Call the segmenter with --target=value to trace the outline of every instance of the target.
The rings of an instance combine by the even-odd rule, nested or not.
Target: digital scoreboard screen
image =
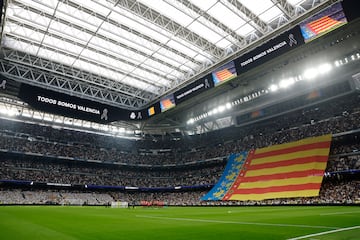
[[[341,4],[342,3],[336,3],[308,19],[300,24],[301,32],[306,43],[313,40],[347,23],[347,20]]]
[[[228,81],[236,77],[237,75],[237,74],[234,62],[232,61],[228,63],[219,68],[212,72],[212,76],[215,87],[216,86],[223,83]]]
[[[161,112],[164,112],[176,106],[174,96],[172,93],[171,95],[169,95],[165,97],[160,100],[160,104]]]

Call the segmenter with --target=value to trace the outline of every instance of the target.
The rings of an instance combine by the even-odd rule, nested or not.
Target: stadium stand
[[[42,154],[46,156],[59,156],[81,160],[95,160],[103,162],[117,162],[129,164],[140,164],[159,165],[181,163],[226,156],[231,153],[297,140],[308,137],[330,133],[334,134],[356,129],[358,128],[360,111],[358,105],[359,98],[357,94],[345,97],[303,109],[288,115],[284,115],[260,122],[256,125],[249,126],[238,129],[234,128],[224,129],[219,135],[216,131],[200,137],[194,136],[195,140],[180,143],[180,149],[177,145],[164,154],[139,154],[139,149],[147,149],[150,153],[154,150],[160,150],[163,142],[159,142],[152,150],[147,145],[148,141],[141,143],[122,140],[113,140],[109,137],[100,136],[68,130],[61,130],[22,123],[11,122],[3,119],[1,123],[2,133],[1,146],[5,146],[5,150]]]
[[[246,15],[244,25],[255,30],[241,36],[211,15],[210,8],[202,12],[203,16],[191,20],[194,24],[203,18],[214,26],[206,31],[224,35],[221,40],[208,39],[184,27],[175,20],[155,14],[161,20],[153,30],[145,25],[146,35],[114,20],[109,22],[125,36],[117,35],[105,28],[119,2],[110,7],[107,17],[72,2],[71,7],[78,6],[79,13],[91,12],[102,21],[95,32],[82,26],[79,18],[73,24],[39,1],[34,4],[45,8],[37,10],[32,1],[9,1],[0,8],[7,11],[3,15],[0,100],[0,204],[98,205],[107,206],[116,201],[142,206],[284,205],[289,204],[360,204],[360,127],[359,26],[358,12],[351,10],[351,1],[300,1],[287,8],[288,1],[270,2],[270,8],[278,9],[280,14],[267,21],[243,7],[238,16]],[[256,170],[261,178],[270,175],[267,167],[284,163],[276,159],[259,170],[255,165],[261,152],[285,146],[302,147],[301,141],[326,136],[326,154],[322,153],[318,168],[311,183],[296,184],[314,184],[299,194],[274,194],[274,189],[289,185],[291,176],[285,171],[287,181],[270,187],[269,197],[242,197],[262,184],[241,175]],[[75,38],[64,31],[57,36],[56,19],[62,24],[74,27],[79,36]],[[53,13],[45,32],[42,25],[29,19],[36,16],[47,19],[52,15],[42,12],[49,8]],[[136,18],[152,17],[155,12],[144,3],[138,3],[140,7],[126,10],[150,10],[150,15],[135,13]],[[134,136],[112,134],[111,129],[127,131],[128,127]],[[286,90],[283,82],[295,85],[298,91]],[[125,38],[130,32],[140,42],[133,42]],[[67,51],[66,46],[73,46],[72,55],[60,55]],[[283,89],[272,95],[271,84]],[[126,50],[124,55],[112,50],[110,46]],[[316,75],[303,70],[309,66],[314,67]],[[169,33],[149,34],[157,28]],[[190,124],[200,120],[199,125],[187,126],[188,116]],[[110,33],[121,40],[111,39],[104,31]],[[287,165],[291,172],[299,166]],[[228,42],[225,47],[217,46],[223,41]],[[145,42],[151,43],[151,47],[141,45]],[[38,39],[37,31],[45,36]],[[72,65],[67,65],[67,61],[73,58]],[[147,18],[145,23],[157,22]],[[87,35],[86,45],[81,37]],[[176,44],[185,44],[178,50]],[[216,113],[229,111],[222,116]],[[17,23],[23,31],[18,32]],[[195,7],[195,2],[186,4]],[[69,4],[61,1],[60,6]]]
[[[2,204],[76,204],[105,205],[114,200],[128,201],[140,205],[142,201],[161,201],[168,205],[266,204],[319,203],[329,204],[346,203],[358,203],[359,197],[358,171],[360,166],[360,148],[357,140],[359,136],[359,108],[356,102],[359,96],[355,95],[345,101],[328,102],[320,107],[316,106],[310,109],[303,109],[296,114],[286,115],[275,118],[265,124],[260,122],[251,126],[252,136],[241,135],[241,131],[233,141],[216,142],[216,147],[203,147],[202,143],[203,139],[197,140],[200,145],[195,145],[195,150],[183,153],[179,161],[173,153],[166,161],[164,156],[140,156],[131,152],[123,153],[119,147],[106,156],[104,146],[98,140],[98,146],[90,144],[95,139],[104,137],[84,133],[84,137],[78,132],[66,130],[66,138],[62,138],[63,130],[43,126],[39,132],[39,126],[30,124],[11,122],[7,120],[1,120],[1,147],[0,171]],[[334,133],[330,156],[319,197],[310,198],[236,202],[230,201],[224,203],[216,201],[203,202],[199,199],[220,179],[225,167],[224,156],[245,148],[252,149],[256,147],[269,146],[305,137]],[[42,187],[15,185],[13,180],[43,183]],[[110,156],[114,157],[125,165],[119,165],[105,159]],[[102,189],[86,189],[82,186],[103,185]],[[62,184],[76,185],[78,190],[70,190]],[[124,187],[119,190],[113,189],[109,190],[103,186]],[[189,187],[188,189],[174,190],[175,186]],[[122,139],[121,146],[131,146]],[[126,190],[126,186],[136,187],[136,189]],[[172,152],[177,153],[182,150],[174,148]],[[331,107],[337,108],[337,112],[332,112]],[[313,115],[317,117],[315,121],[311,121]],[[227,128],[221,135],[226,136]],[[178,165],[167,166],[171,162]],[[185,142],[181,147],[191,144]],[[273,123],[283,128],[274,127]],[[55,185],[46,186],[47,182]],[[90,160],[101,160],[94,163]]]

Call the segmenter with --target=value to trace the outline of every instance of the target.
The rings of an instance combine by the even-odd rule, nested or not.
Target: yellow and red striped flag
[[[221,70],[217,72],[216,71],[216,76],[220,82],[226,81],[227,80],[236,76],[236,74],[233,74],[230,70],[226,69],[222,69],[224,70]]]
[[[332,28],[337,25],[342,24],[342,22],[332,18],[328,16],[324,16],[324,17],[310,23],[308,23],[308,27],[315,33],[318,34],[328,30]]]
[[[331,135],[326,135],[318,137],[309,138],[294,142],[276,145],[251,151],[243,167],[228,193],[224,196],[223,200],[259,200],[281,198],[304,197],[318,196],[328,158],[331,140]]]

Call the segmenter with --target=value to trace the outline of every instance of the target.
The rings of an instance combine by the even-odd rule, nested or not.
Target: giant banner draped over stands
[[[221,194],[208,196],[204,196],[201,200],[239,200],[243,201],[250,200],[259,200],[280,198],[307,197],[318,196],[328,158],[331,140],[331,135],[324,135],[324,136],[309,138],[294,142],[271,146],[250,151],[237,176],[232,183],[232,185],[225,194]],[[227,167],[234,165],[229,160]],[[218,188],[216,184],[214,188]],[[231,173],[231,170],[226,171]],[[213,192],[212,189],[209,193]]]
[[[210,192],[203,197],[202,196],[202,200],[221,200],[231,187],[233,183],[236,179],[239,174],[240,171],[244,162],[245,162],[247,155],[247,151],[246,153],[245,151],[237,154],[232,154],[229,156],[227,165],[220,179],[216,185],[212,188]]]

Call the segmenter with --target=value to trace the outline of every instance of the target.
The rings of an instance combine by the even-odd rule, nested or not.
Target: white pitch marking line
[[[343,228],[332,230],[324,232],[317,233],[308,235],[306,235],[294,238],[288,239],[289,240],[296,240],[303,239],[316,236],[324,235],[333,233],[338,232],[351,230],[360,228],[360,226],[352,226],[354,227]]]
[[[321,216],[334,215],[348,214],[355,213],[359,213],[360,211],[354,211],[350,212],[340,212],[326,213],[320,214]]]
[[[268,226],[287,227],[291,227],[310,228],[314,228],[333,229],[338,229],[337,227],[321,226],[305,225],[285,224],[277,224],[267,223],[247,222],[227,221],[213,220],[205,219],[201,219],[181,218],[173,218],[156,216],[138,215],[135,216],[143,218],[160,219],[168,220],[183,221],[201,222],[218,223],[231,224],[250,225]]]

